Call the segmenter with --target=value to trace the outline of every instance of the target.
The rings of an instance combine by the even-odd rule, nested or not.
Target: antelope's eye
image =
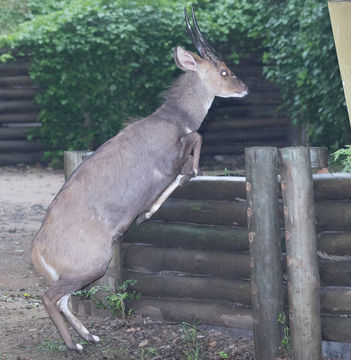
[[[223,77],[227,77],[229,75],[227,71],[223,69],[220,71],[220,75]]]

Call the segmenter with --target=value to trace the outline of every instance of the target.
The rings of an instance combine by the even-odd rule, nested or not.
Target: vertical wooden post
[[[254,325],[254,335],[256,359],[261,360],[274,360],[281,356],[281,333],[278,318],[279,314],[283,312],[283,289],[281,255],[281,239],[279,221],[278,196],[278,164],[277,149],[273,147],[255,147],[245,149],[246,173],[247,180],[246,184],[248,207],[248,224],[250,251],[251,282]]]
[[[314,208],[313,185],[309,148],[303,147],[282,148],[279,152],[280,161],[281,183],[284,205],[285,233],[286,243],[290,324],[292,359],[297,360],[318,360],[322,359],[321,348],[320,296],[320,287],[317,257],[317,246]]]
[[[85,151],[65,151],[64,154],[64,173],[65,179],[66,181],[69,177],[78,166],[93,152]]]

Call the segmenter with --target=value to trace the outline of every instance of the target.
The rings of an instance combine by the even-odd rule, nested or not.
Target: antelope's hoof
[[[79,352],[77,353],[82,353],[83,351],[83,346],[81,344],[77,343],[73,343],[71,346],[67,346],[69,350]]]

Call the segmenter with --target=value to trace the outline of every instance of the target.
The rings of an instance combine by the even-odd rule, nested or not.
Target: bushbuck
[[[50,282],[50,287],[41,297],[50,316],[62,337],[68,349],[81,352],[83,348],[81,344],[73,342],[63,318],[62,314],[84,340],[96,343],[100,341],[99,337],[91,334],[72,313],[68,306],[68,300],[72,293],[81,289],[102,276],[106,271],[112,256],[112,241],[117,240],[128,228],[135,219],[139,222],[146,220],[154,213],[176,187],[197,176],[202,138],[197,132],[215,96],[226,97],[242,97],[248,94],[248,90],[244,83],[235,76],[205,39],[199,28],[192,8],[193,27],[191,25],[185,8],[186,27],[194,44],[201,56],[177,46],[174,51],[174,59],[177,66],[186,73],[177,79],[166,93],[164,103],[153,113],[145,118],[132,123],[100,147],[85,161],[81,164],[65,183],[49,207],[42,225],[34,239],[32,250],[32,260],[36,271]]]

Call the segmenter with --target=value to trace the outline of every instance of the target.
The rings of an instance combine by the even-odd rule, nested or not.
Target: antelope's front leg
[[[180,140],[181,146],[181,150],[179,160],[180,164],[184,164],[180,173],[185,176],[184,181],[183,179],[182,184],[188,181],[193,177],[197,177],[199,170],[199,165],[200,155],[202,143],[202,137],[198,132],[193,132],[183,136]],[[192,159],[192,165],[189,170],[187,162],[188,162],[191,157]]]

